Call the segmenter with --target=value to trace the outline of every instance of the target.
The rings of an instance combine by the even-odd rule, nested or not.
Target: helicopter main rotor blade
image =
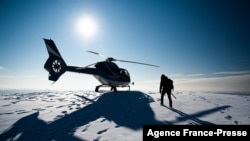
[[[98,55],[104,58],[108,58],[107,57],[99,53],[92,51],[88,51],[86,52],[92,53],[96,55]]]
[[[160,66],[145,63],[131,61],[123,60],[118,60],[111,57],[107,57],[99,53],[92,51],[88,51],[86,52],[92,53],[96,55],[98,55],[107,59],[105,60],[110,62],[115,61],[125,62],[138,64],[150,66],[157,67],[158,67]]]
[[[149,64],[138,62],[131,61],[123,60],[114,60],[117,61],[123,62],[134,63],[144,65],[152,66],[154,67],[158,67],[160,66]]]

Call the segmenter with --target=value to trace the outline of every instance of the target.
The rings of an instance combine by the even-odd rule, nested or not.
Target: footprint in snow
[[[91,125],[87,125],[82,131],[83,132],[87,131],[89,126]]]
[[[103,119],[99,122],[103,122],[107,120],[106,119]]]
[[[235,124],[239,124],[239,122],[238,121],[234,121]]]
[[[97,132],[97,134],[101,134],[108,131],[108,129],[103,129],[105,130],[101,130]]]
[[[223,118],[230,120],[232,119],[232,116],[228,115]]]
[[[62,111],[63,114],[67,114],[67,111]]]

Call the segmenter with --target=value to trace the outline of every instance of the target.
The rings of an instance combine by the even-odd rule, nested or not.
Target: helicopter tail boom
[[[62,74],[67,70],[67,66],[65,62],[59,52],[53,40],[49,39],[44,39],[45,44],[49,55],[49,57],[44,65],[44,67],[49,73],[49,77],[48,79],[52,81],[57,81]]]

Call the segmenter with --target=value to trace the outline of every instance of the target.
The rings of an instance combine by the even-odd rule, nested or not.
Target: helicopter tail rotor
[[[67,66],[60,54],[53,40],[48,39],[44,39],[45,45],[46,45],[49,56],[49,57],[44,65],[44,67],[49,73],[49,77],[48,79],[52,81],[57,81],[62,74],[66,71],[67,67]]]

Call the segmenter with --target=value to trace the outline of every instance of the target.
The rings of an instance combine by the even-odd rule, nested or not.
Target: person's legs
[[[168,91],[167,93],[169,101],[169,106],[172,107],[172,101],[171,94],[171,90],[170,92]]]
[[[164,98],[165,92],[163,90],[161,93],[161,105],[165,104],[164,103]]]

